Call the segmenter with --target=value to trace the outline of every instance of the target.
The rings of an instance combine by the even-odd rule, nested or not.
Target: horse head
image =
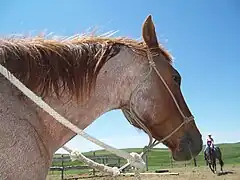
[[[122,108],[125,116],[130,121],[132,125],[145,131],[149,136],[154,138],[169,147],[175,160],[188,160],[198,155],[202,148],[202,139],[193,117],[185,101],[181,91],[181,77],[177,70],[172,65],[170,55],[159,45],[155,30],[155,26],[150,15],[143,24],[142,30],[142,34],[145,45],[146,44],[148,53],[144,60],[141,61],[142,65],[141,67],[146,71],[145,75],[133,90],[128,103]]]

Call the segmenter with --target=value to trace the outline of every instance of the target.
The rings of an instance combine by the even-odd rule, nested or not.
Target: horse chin
[[[201,152],[202,148],[202,141],[201,136],[194,136],[194,133],[191,137],[189,134],[190,133],[186,133],[179,141],[175,143],[171,142],[165,143],[166,146],[168,146],[172,153],[172,156],[175,161],[186,161],[190,160],[195,157]]]
[[[195,158],[191,155],[191,152],[187,151],[189,152],[187,152],[176,151],[172,153],[173,155],[173,159],[176,161],[187,161],[193,159],[191,158]]]
[[[200,145],[196,147],[190,146],[188,148],[188,145],[183,145],[181,146],[177,149],[174,151],[172,151],[173,157],[174,160],[177,161],[187,161],[192,159],[198,155],[200,153],[201,149],[201,145]]]
[[[165,143],[162,143],[168,147],[172,154],[173,159],[176,161],[187,161],[192,159],[191,152],[187,151],[189,152],[179,150],[176,148],[172,146]]]

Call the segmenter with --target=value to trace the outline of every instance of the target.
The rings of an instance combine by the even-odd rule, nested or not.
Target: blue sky
[[[133,38],[140,38],[142,24],[147,15],[152,14],[155,23],[158,36],[163,45],[172,53],[175,58],[174,65],[181,74],[183,79],[182,86],[183,93],[188,104],[196,119],[197,124],[205,139],[206,133],[211,132],[217,143],[222,142],[235,142],[240,141],[240,133],[239,129],[240,125],[240,61],[239,57],[240,47],[239,43],[240,41],[240,2],[237,0],[206,1],[186,0],[179,1],[167,0],[152,0],[151,2],[146,0],[125,0],[117,1],[103,0],[105,1],[84,0],[80,1],[76,0],[43,0],[39,1],[27,0],[4,0],[0,2],[0,36],[12,34],[36,34],[44,31],[58,35],[68,36],[78,33],[86,32],[89,28],[95,27],[99,27],[99,33],[114,30],[118,30],[117,36],[125,36]],[[120,111],[113,111],[103,115],[99,118],[90,126],[85,130],[90,134],[118,148],[133,147],[142,147],[149,142],[146,135],[129,125],[129,124]],[[80,137],[76,137],[68,143],[68,146],[84,151],[100,148]],[[128,143],[126,139],[130,140]]]

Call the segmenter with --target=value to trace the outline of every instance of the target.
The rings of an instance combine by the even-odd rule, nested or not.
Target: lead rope
[[[86,157],[81,153],[78,151],[73,151],[67,147],[65,146],[62,147],[62,148],[67,151],[70,155],[72,161],[78,160],[86,164],[90,167],[109,174],[113,176],[114,177],[115,177],[121,174],[120,170],[116,167],[110,167],[103,164],[98,163]]]
[[[128,160],[128,161],[131,165],[137,167],[135,168],[143,169],[145,168],[145,164],[141,157],[140,156],[136,156],[136,154],[130,154],[126,152],[112,147],[89,135],[62,116],[58,113],[52,108],[33,92],[29,89],[22,83],[10,72],[2,65],[0,63],[0,73],[7,79],[15,86],[25,95],[41,108],[50,115],[54,118],[60,123],[67,127],[71,130],[77,134],[78,134],[88,140],[96,144],[110,152],[117,155],[118,156]],[[79,158],[83,160],[85,159],[81,157],[85,157],[88,161],[86,161],[87,163],[92,161],[81,154],[81,153],[77,154],[75,150],[73,157]],[[65,146],[65,150],[71,150]],[[94,162],[91,164],[93,164],[97,165],[98,164]],[[112,174],[116,173],[113,169]],[[95,166],[98,167],[100,166]]]
[[[159,142],[158,143],[155,139],[154,143],[150,132],[146,126],[142,123],[141,119],[137,113],[132,110],[131,106],[132,104],[130,99],[130,116],[134,115],[134,120],[138,123],[149,136],[150,140],[149,144],[141,154],[133,153],[130,154],[126,152],[112,147],[92,137],[76,126],[59,114],[46,103],[43,100],[30,90],[3,66],[0,63],[0,70],[1,74],[5,77],[14,85],[24,94],[45,111],[54,118],[60,123],[67,127],[74,132],[82,136],[86,139],[102,147],[115,154],[128,160],[128,163],[124,167],[131,164],[133,166],[142,170],[144,169],[145,165],[144,161],[143,161],[142,157],[145,153],[149,149],[162,142],[171,136],[185,124],[193,120],[193,117],[185,117],[178,104],[174,96],[166,83],[157,69],[152,57],[151,52],[148,52],[148,57],[150,66],[150,70],[144,80],[145,81],[152,71],[152,67],[153,68],[169,92],[177,107],[180,113],[184,119],[183,123],[171,133]],[[102,169],[102,166],[98,166],[99,164],[87,158],[80,153],[74,152],[64,146],[64,149],[71,153],[75,157],[92,165],[93,166],[95,165],[97,169]],[[139,171],[135,173],[138,179],[140,178]],[[112,168],[112,174],[119,174],[119,172],[115,172]],[[139,83],[136,89],[141,85]],[[106,171],[111,170],[105,168]],[[119,171],[123,170],[120,167]]]

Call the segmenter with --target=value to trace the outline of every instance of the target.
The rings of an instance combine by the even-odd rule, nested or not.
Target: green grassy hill
[[[193,165],[193,161],[183,162],[176,162],[172,160],[170,151],[168,149],[162,148],[153,148],[150,153],[149,151],[148,161],[150,169],[154,168],[155,167],[165,167],[175,166],[173,167],[186,165],[188,166]],[[223,160],[225,164],[229,164],[233,165],[240,164],[240,142],[238,143],[220,144],[216,145],[221,149],[223,156]],[[197,165],[203,165],[205,164],[203,156],[203,151],[196,157],[197,163]],[[97,150],[99,151],[95,151],[96,156],[104,155],[109,156],[114,156],[114,155],[104,150]],[[133,148],[129,149],[124,149],[125,151],[130,152],[137,152],[139,153],[143,150],[139,148]],[[72,165],[83,164],[80,162],[74,161],[76,162],[67,162],[64,164],[68,165]],[[92,156],[94,152],[88,152],[86,153],[82,153],[87,156]],[[60,162],[56,162],[52,164],[55,165],[60,165]],[[121,160],[121,164],[125,163],[126,161],[122,159]],[[59,157],[61,155],[56,154],[55,157]]]

